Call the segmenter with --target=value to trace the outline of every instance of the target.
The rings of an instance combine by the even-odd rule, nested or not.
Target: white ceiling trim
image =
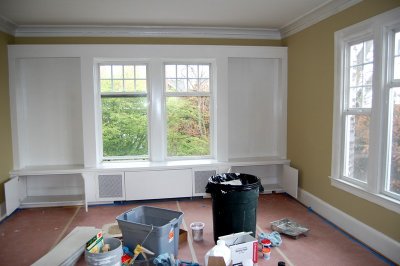
[[[297,19],[279,29],[247,28],[213,27],[197,27],[151,26],[60,26],[45,26],[17,25],[11,21],[5,18],[0,16],[0,30],[1,30],[17,37],[165,37],[188,38],[216,38],[239,39],[261,39],[278,40],[287,37],[307,28],[362,1],[363,0],[333,0],[324,5],[318,7]]]
[[[282,38],[287,37],[301,31],[319,22],[344,10],[362,1],[363,0],[335,0],[329,2],[310,11],[301,17],[297,19],[282,27],[280,30]]]
[[[15,34],[16,37],[164,37],[187,38],[216,38],[239,39],[265,39],[280,40],[281,36],[278,29],[239,28],[219,27],[179,27],[165,26],[161,27],[137,26],[21,26],[16,29]]]

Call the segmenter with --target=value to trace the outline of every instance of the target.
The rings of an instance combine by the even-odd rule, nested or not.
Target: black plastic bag
[[[206,187],[206,192],[211,193],[223,191],[225,192],[238,191],[246,191],[255,189],[258,187],[260,192],[263,192],[264,190],[263,186],[262,186],[259,178],[253,175],[238,173],[224,173],[209,177]],[[229,182],[232,181],[236,181],[240,181],[239,184],[233,184],[236,182]]]

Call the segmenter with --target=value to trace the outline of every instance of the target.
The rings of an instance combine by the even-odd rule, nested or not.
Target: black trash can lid
[[[259,178],[253,175],[240,173],[224,173],[209,177],[206,187],[206,192],[209,193],[217,192],[222,190],[226,192],[233,191],[246,191],[255,189],[259,188],[261,192],[263,189]]]

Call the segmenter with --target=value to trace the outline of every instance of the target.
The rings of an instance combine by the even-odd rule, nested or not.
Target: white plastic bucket
[[[202,241],[203,239],[203,231],[205,224],[202,222],[194,222],[190,224],[190,228],[192,229],[192,234],[194,242],[195,241]]]

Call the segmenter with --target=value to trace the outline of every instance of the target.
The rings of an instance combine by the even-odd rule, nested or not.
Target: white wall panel
[[[20,148],[24,151],[21,155],[21,162],[23,166],[53,165],[70,165],[83,163],[82,134],[81,92],[80,67],[80,58],[23,58],[18,61],[19,70],[20,88],[22,97],[17,99],[19,105],[23,105],[23,111],[18,118],[22,128],[22,134],[20,134],[20,140],[23,145]]]
[[[229,130],[228,134],[229,142],[229,158],[240,158],[274,156],[280,156],[277,145],[281,142],[281,125],[286,122],[282,118],[282,114],[276,113],[276,106],[282,105],[283,100],[280,94],[279,77],[276,68],[280,64],[276,64],[277,59],[261,58],[229,58],[228,69],[229,81],[228,96],[228,116]]]

